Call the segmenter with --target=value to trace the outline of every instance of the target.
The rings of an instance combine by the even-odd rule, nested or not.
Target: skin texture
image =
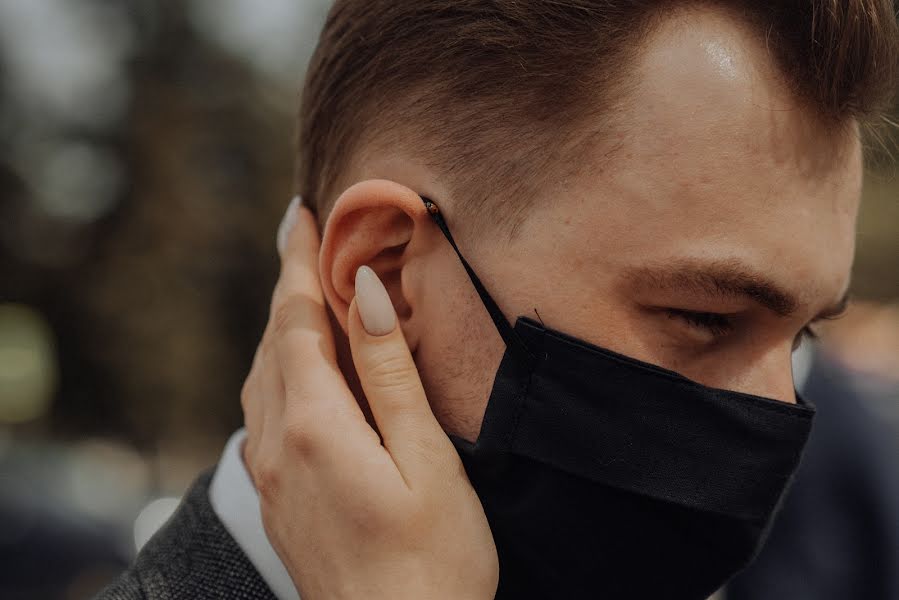
[[[346,314],[352,359],[370,406],[371,426],[337,368],[334,342],[319,283],[317,260],[319,241],[312,214],[292,206],[287,213],[279,246],[283,265],[273,297],[271,316],[242,393],[248,439],[243,455],[258,490],[265,529],[303,599],[417,598],[493,599],[498,583],[498,561],[490,529],[477,496],[468,481],[460,459],[432,413],[414,363],[386,293],[374,273],[362,266],[356,279],[356,294]]]
[[[678,371],[704,384],[794,402],[790,354],[801,328],[839,303],[848,285],[861,183],[861,152],[854,124],[827,128],[792,98],[768,60],[763,44],[724,13],[696,9],[667,20],[652,37],[635,67],[635,86],[617,114],[617,126],[562,175],[551,177],[535,209],[511,237],[453,220],[454,198],[439,176],[402,149],[366,157],[349,170],[319,243],[311,214],[302,209],[282,260],[282,273],[273,300],[271,318],[241,397],[249,436],[244,457],[259,492],[266,531],[305,600],[320,598],[493,598],[498,575],[495,549],[481,507],[443,430],[475,440],[504,347],[456,256],[423,208],[419,192],[438,202],[461,248],[508,317],[537,314],[549,326],[619,352]],[[365,335],[357,307],[367,286],[356,286],[359,268],[366,265],[383,281],[400,326],[384,336]],[[383,313],[371,322],[392,323]],[[382,299],[367,306],[389,307]]]
[[[325,225],[320,267],[326,297],[343,330],[356,267],[370,263],[388,287],[435,413],[447,431],[473,440],[477,436],[494,375],[504,348],[456,257],[424,213],[416,192],[429,196],[440,205],[461,248],[509,319],[538,312],[546,325],[633,357],[664,366],[708,385],[794,402],[790,357],[796,334],[820,312],[839,301],[848,286],[862,176],[861,148],[855,124],[827,128],[790,94],[764,50],[764,42],[725,13],[696,9],[667,20],[651,38],[636,67],[636,85],[620,109],[617,127],[580,159],[580,171],[549,184],[514,238],[453,219],[453,194],[442,186],[440,176],[400,149],[361,160],[343,179],[352,184],[339,198]],[[779,316],[747,297],[717,294],[690,286],[672,286],[635,277],[634,271],[683,265],[691,261],[715,261],[688,270],[701,277],[725,266],[762,275],[797,299],[794,314]],[[724,335],[710,333],[664,311],[670,309],[733,314],[733,330]]]

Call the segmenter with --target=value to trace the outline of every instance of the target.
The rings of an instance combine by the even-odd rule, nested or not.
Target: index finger
[[[284,393],[268,401],[280,406],[266,406],[265,412],[277,420],[308,419],[310,415],[327,415],[330,419],[347,417],[365,423],[364,416],[338,366],[333,335],[319,276],[318,258],[321,243],[316,221],[312,212],[293,200],[278,235],[281,258],[281,274],[273,296],[270,321],[266,333],[274,350]]]
[[[294,199],[278,232],[278,244],[281,257],[281,272],[272,297],[268,335],[272,335],[279,354],[293,362],[293,367],[284,371],[285,380],[289,379],[299,364],[321,365],[322,360],[336,364],[334,343],[319,277],[318,260],[320,241],[317,224],[311,212]]]
[[[270,320],[265,334],[273,351],[274,368],[270,372],[273,380],[283,384],[280,392],[269,393],[266,421],[300,428],[313,441],[322,442],[321,431],[325,422],[334,428],[341,422],[340,430],[347,434],[361,424],[363,430],[371,430],[338,365],[332,330],[319,275],[318,261],[320,242],[317,223],[312,213],[295,200],[289,208],[278,234],[278,245],[281,258],[281,273],[273,295]]]

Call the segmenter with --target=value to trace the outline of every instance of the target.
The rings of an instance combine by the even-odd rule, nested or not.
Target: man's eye
[[[729,315],[717,313],[701,312],[689,311],[677,309],[666,309],[667,316],[672,319],[678,319],[695,328],[708,332],[717,337],[725,335],[731,332],[735,328],[732,319]]]
[[[720,337],[732,332],[734,328],[733,318],[727,314],[690,311],[675,309],[666,309],[667,316],[672,319],[678,319],[692,327],[705,331],[716,337]],[[817,339],[818,335],[811,325],[807,325],[796,335],[792,347],[793,351],[797,350],[806,339]]]

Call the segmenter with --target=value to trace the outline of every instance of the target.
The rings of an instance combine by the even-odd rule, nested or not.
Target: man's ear
[[[341,327],[346,332],[349,305],[355,294],[355,274],[360,266],[367,265],[375,271],[384,284],[396,309],[401,325],[405,326],[413,313],[415,302],[409,280],[409,260],[422,251],[426,237],[422,234],[431,224],[429,216],[419,195],[414,191],[395,182],[384,180],[367,180],[358,183],[344,191],[335,203],[324,225],[319,267],[325,297]],[[410,348],[414,351],[417,341],[404,326]]]

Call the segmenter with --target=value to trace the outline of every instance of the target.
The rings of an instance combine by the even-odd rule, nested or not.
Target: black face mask
[[[424,198],[427,209],[460,258],[507,347],[493,385],[479,437],[475,443],[453,438],[472,484],[482,502],[497,547],[500,566],[498,598],[704,600],[751,560],[793,475],[811,427],[814,409],[800,400],[795,405],[751,395],[706,387],[671,371],[612,352],[548,328],[528,318],[519,316],[513,329],[459,251],[436,204]]]

